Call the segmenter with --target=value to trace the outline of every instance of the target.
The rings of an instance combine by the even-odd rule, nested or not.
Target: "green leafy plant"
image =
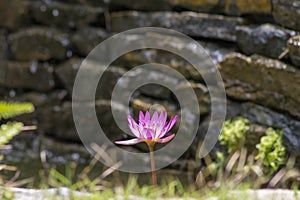
[[[0,120],[2,119],[6,119],[20,115],[25,113],[29,113],[34,111],[34,106],[30,103],[21,103],[13,102],[15,103],[10,102],[0,101]],[[19,122],[9,122],[0,126],[0,146],[1,146],[9,142],[12,138],[18,134],[23,130],[28,130],[36,128],[33,126],[27,126],[25,127],[23,123]]]
[[[282,166],[285,162],[286,158],[286,149],[284,145],[283,144],[282,138],[283,132],[282,130],[275,130],[272,128],[268,128],[266,132],[266,135],[261,138],[260,143],[256,145],[257,150],[258,148],[258,153],[256,157],[256,159],[262,159],[265,166],[272,169],[271,172],[277,171],[281,165]]]
[[[0,101],[0,120],[2,119],[6,119],[20,115],[24,113],[29,113],[34,111],[34,106],[30,103],[20,103],[14,102],[14,103],[2,101]],[[1,124],[0,129],[0,147],[4,145],[10,141],[11,139],[22,131],[27,130],[32,130],[36,128],[35,126],[26,126],[21,122],[8,122],[4,124]],[[12,169],[16,169],[13,167],[5,165],[0,165],[0,171],[2,170],[1,169],[5,169],[9,170]],[[3,159],[3,155],[0,154],[0,160]]]
[[[0,128],[0,146],[1,146],[7,143],[15,136],[22,131],[23,126],[24,127],[23,123],[19,122],[9,122],[9,123],[1,125]]]
[[[30,103],[21,103],[13,102],[15,103],[10,102],[0,101],[0,120],[5,119],[11,118],[25,113],[29,113],[34,111],[34,106]],[[0,129],[0,148],[11,140],[11,139],[22,131],[27,130],[32,130],[36,128],[35,126],[26,126],[21,122],[8,122],[4,124],[1,124]],[[0,198],[3,199],[13,199],[13,194],[7,190],[2,188],[2,190],[0,190]],[[0,165],[0,171],[5,170],[15,171],[16,167],[3,164],[4,165]],[[0,176],[0,182],[1,184],[5,184],[5,178],[2,176]],[[4,157],[4,156],[0,154],[0,159],[1,161]]]
[[[219,174],[222,176],[221,171],[222,173],[223,167],[224,167],[226,162],[224,154],[218,151],[217,153],[216,151],[216,158],[215,162],[212,162],[208,164],[207,168],[209,172],[209,174],[215,176]]]
[[[238,117],[232,120],[226,120],[223,125],[220,136],[219,137],[220,144],[226,146],[228,150],[228,153],[231,153],[243,146],[245,138],[245,134],[249,132],[250,128],[250,123],[248,119],[242,117]]]
[[[34,106],[30,103],[21,103],[0,101],[0,119],[6,119],[10,118],[26,113],[30,113],[34,111]]]
[[[286,149],[283,143],[282,139],[283,131],[281,130],[276,130],[272,128],[268,128],[265,132],[265,135],[260,138],[260,143],[256,144],[256,148],[259,152],[255,151],[253,153],[255,160],[261,161],[263,166],[262,166],[265,173],[272,174],[277,171],[280,167],[284,165],[286,160]],[[230,155],[244,147],[247,136],[251,132],[250,127],[251,125],[249,120],[241,117],[236,118],[231,120],[226,120],[223,125],[219,139],[220,143],[227,148]]]

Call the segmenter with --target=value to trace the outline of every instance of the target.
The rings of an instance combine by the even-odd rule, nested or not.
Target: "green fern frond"
[[[26,113],[30,113],[34,111],[34,106],[30,103],[26,103],[10,102],[0,101],[0,119],[3,118],[5,119],[13,117]]]
[[[0,146],[1,146],[7,143],[15,136],[21,132],[23,127],[24,127],[23,123],[19,122],[9,122],[9,123],[1,125],[0,128]]]

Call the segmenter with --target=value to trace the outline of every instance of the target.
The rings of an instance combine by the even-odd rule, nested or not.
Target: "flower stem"
[[[151,166],[152,176],[152,180],[153,186],[157,186],[156,170],[155,169],[154,153],[154,144],[156,143],[148,143],[148,145],[150,152],[150,158]]]

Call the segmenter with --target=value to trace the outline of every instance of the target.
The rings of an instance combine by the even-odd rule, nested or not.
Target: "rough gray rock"
[[[154,0],[149,1],[133,0],[112,0],[108,1],[102,0],[67,0],[67,2],[72,3],[77,3],[85,5],[101,6],[103,7],[107,6],[111,11],[118,10],[127,10],[150,11],[168,11],[176,9],[186,9],[199,12],[224,14],[228,15],[239,16],[247,14],[254,15],[260,14],[269,15],[271,14],[271,0],[260,0],[259,4],[251,0],[201,0]],[[57,0],[61,2],[66,2],[66,0]]]
[[[270,59],[258,56],[247,57],[243,55],[234,53],[225,57],[225,58],[220,64],[220,69],[226,88],[226,92],[228,96],[236,99],[243,100],[252,101],[270,108],[287,112],[294,116],[300,118],[299,95],[300,97],[300,71],[292,66],[283,63],[277,60]]]
[[[242,52],[248,55],[255,54],[259,54],[273,58],[278,58],[281,53],[286,49],[287,41],[290,37],[296,34],[294,31],[287,30],[275,25],[269,24],[264,24],[257,27],[241,26],[237,27],[237,42],[238,46]]]
[[[121,88],[125,91],[132,91],[136,88],[136,84],[138,84],[144,82],[152,82],[157,83],[162,80],[165,85],[171,85],[175,87],[180,81],[180,78],[176,77],[169,73],[158,67],[153,66],[153,68],[136,68],[128,72],[126,77],[124,77],[118,81]],[[160,99],[164,97],[168,97],[166,95],[170,96],[170,92],[166,93],[168,94],[163,94],[166,90],[166,88],[164,89],[159,90],[153,93],[151,92],[153,91],[146,91],[148,86],[148,89],[152,87],[151,85],[145,85],[146,89],[144,88],[141,89],[141,93],[143,93],[149,96]]]
[[[170,10],[172,9],[170,3],[166,0],[153,0],[149,1],[133,0],[57,0],[61,2],[75,3],[84,5],[99,6],[109,8],[110,11],[119,10],[132,10],[151,11],[165,11]]]
[[[27,24],[29,21],[29,3],[28,1],[18,0],[3,0],[1,1],[0,2],[0,27],[8,28],[9,29],[14,30],[18,28],[21,25]]]
[[[191,10],[201,12],[216,13],[224,11],[224,3],[221,2],[217,0],[204,0],[200,1],[194,0],[168,0],[171,5],[174,6]]]
[[[161,80],[163,79],[163,83],[175,86],[179,83],[179,79],[171,74],[165,72],[158,69],[153,66],[153,68],[149,69],[148,67],[147,69],[141,68],[134,69],[128,72],[126,77],[122,78],[119,83],[120,87],[126,91],[132,91],[136,88],[136,84],[138,83],[147,82],[147,81],[156,83]],[[170,90],[164,87],[162,87],[158,85],[153,85],[149,84],[144,86],[139,89],[141,93],[146,95],[152,97],[160,99],[166,99],[170,98],[171,92]],[[154,88],[156,88],[156,91],[154,91]]]
[[[73,88],[75,78],[79,68],[83,60],[84,59],[76,58],[71,58],[58,66],[55,70],[55,73],[56,75],[63,84],[64,88],[65,88],[71,96]]]
[[[104,66],[100,63],[97,62],[93,63],[90,60],[91,65],[88,66],[84,72],[87,81],[94,77],[99,78],[99,73],[98,68],[103,73],[98,85],[96,93],[96,99],[110,99],[113,89],[119,77],[121,77],[126,71],[122,68],[114,66],[110,66],[104,72]],[[61,64],[55,71],[56,74],[62,82],[71,96],[72,92],[74,83],[78,70],[83,60],[78,58],[72,58]],[[80,101],[87,101],[91,100],[95,98],[94,96],[88,97],[90,96],[78,95],[75,94],[73,100]],[[87,82],[86,90],[92,89]]]
[[[71,36],[71,39],[70,39],[74,50],[73,51],[79,55],[82,56],[87,56],[93,48],[94,48],[98,45],[104,40],[108,37],[108,35],[103,29],[90,27],[82,27],[75,33]]]
[[[179,72],[184,76],[187,78],[191,78],[195,80],[202,80],[201,76],[192,65],[185,60],[178,56],[168,52],[162,51],[155,49],[142,49],[144,50],[139,50],[130,52],[120,57],[118,61],[122,64],[128,67],[135,66],[147,63],[158,63],[166,65],[171,67]]]
[[[119,32],[130,29],[140,27],[161,27],[173,29],[181,32],[188,35],[196,37],[203,37],[208,38],[219,39],[229,41],[236,41],[236,33],[235,28],[236,26],[246,24],[246,20],[242,18],[236,17],[227,17],[219,15],[211,15],[202,13],[188,12],[177,13],[173,12],[149,12],[151,13],[130,11],[128,12],[116,12],[112,13],[111,18],[112,26],[111,24],[112,31]]]
[[[198,41],[211,57],[215,65],[216,64],[220,62],[221,62],[226,55],[233,52],[238,52],[237,45],[229,42],[219,41],[215,42],[211,41],[200,40]]]
[[[174,116],[178,111],[178,105],[174,102],[162,100],[153,99],[142,96],[139,97],[132,100],[133,115],[138,116],[140,110],[144,112],[148,111],[152,108],[153,109],[158,109],[154,111],[156,111],[160,112],[162,110],[159,110],[159,109],[163,107],[167,113],[168,113],[172,116]],[[152,105],[160,105],[158,106],[153,108]]]
[[[32,92],[13,99],[13,100],[18,101],[25,102],[23,101],[32,102],[35,106],[35,112],[28,114],[15,118],[15,119],[23,122],[29,125],[33,124],[38,126],[38,133],[45,133],[48,135],[56,138],[62,140],[74,142],[79,142],[81,141],[79,137],[75,128],[74,123],[72,111],[72,103],[67,101],[64,103],[62,103],[63,99],[65,98],[67,93],[63,90],[64,91],[56,91],[48,95],[40,93]],[[99,118],[99,121],[103,129],[107,134],[110,139],[112,136],[112,140],[116,140],[120,135],[113,134],[117,132],[121,134],[121,132],[114,123],[110,110],[110,101],[96,101],[96,107]],[[87,102],[80,104],[80,106],[92,106]],[[125,110],[123,115],[126,116]]]
[[[67,93],[65,90],[61,90],[57,91],[56,90],[48,94],[47,94],[36,92],[29,92],[12,98],[13,101],[24,102],[30,102],[34,105],[35,109],[34,113],[26,114],[22,115],[15,118],[15,120],[24,122],[25,124],[32,125],[36,125],[38,126],[38,130],[36,130],[40,133],[48,133],[53,131],[54,122],[55,118],[54,117],[55,110],[58,110],[60,106],[62,101],[66,98]]]
[[[53,116],[52,129],[47,131],[46,133],[51,136],[59,139],[62,140],[74,142],[80,142],[80,139],[77,133],[77,131],[75,127],[72,112],[72,103],[70,102],[64,102],[61,106],[57,106],[55,110],[53,110]]]
[[[143,86],[139,88],[139,91],[143,94],[147,96],[148,96],[160,99],[170,99],[171,95],[171,91],[165,87],[155,84],[149,84],[144,86]]]
[[[104,20],[103,13],[103,9],[100,7],[93,7],[85,5],[74,4],[74,5],[56,2],[49,3],[41,1],[31,2],[30,8],[33,18],[38,22],[45,25],[54,25],[62,27],[68,27],[72,28],[84,26],[88,25],[91,23],[96,22],[100,25]]]
[[[180,83],[176,88],[176,94],[181,95],[183,95],[186,89],[191,87],[194,91],[197,97],[199,108],[200,113],[196,113],[196,114],[205,115],[209,113],[210,111],[210,96],[207,88],[203,85],[199,83],[190,83],[189,85],[182,83]],[[186,98],[186,101],[189,101],[189,98]],[[192,103],[190,102],[186,102],[187,104]]]
[[[109,1],[108,5],[111,10],[127,9],[132,10],[151,11],[166,11],[171,10],[171,6],[168,2],[168,0],[153,0],[149,1],[133,0],[111,0],[113,1]]]
[[[131,68],[142,64],[149,63],[158,63],[166,65],[173,68],[179,72],[188,79],[192,79],[196,81],[200,81],[203,82],[202,76],[199,73],[190,63],[183,58],[177,55],[170,52],[164,51],[157,49],[141,49],[143,50],[138,50],[127,53],[119,58],[116,62],[117,64],[127,66],[125,67]],[[206,51],[207,55],[211,56],[213,63],[217,64],[219,62],[223,59],[225,55],[229,54],[231,52],[238,51],[234,44],[225,42],[207,42],[203,40],[200,40],[199,43],[204,49]],[[154,38],[153,42],[162,43],[161,41],[166,41],[165,44],[172,48],[174,48],[179,51],[187,51],[193,53],[193,48],[194,44],[190,43],[183,45],[178,45],[183,40],[177,40],[172,36],[156,34],[151,37],[151,33],[148,33],[149,39]],[[133,35],[129,35],[123,38],[124,43],[128,43],[129,44],[132,39]],[[138,40],[142,40],[139,35],[134,35]],[[198,64],[201,65],[201,63]]]
[[[58,59],[60,60],[65,58],[69,42],[67,35],[54,29],[37,27],[29,28],[23,29],[13,34],[9,35],[10,48],[14,58],[18,60],[26,61],[35,60],[33,59],[41,60]]]
[[[250,0],[233,0],[229,1],[226,1],[224,11],[225,14],[231,15],[235,15],[237,16],[247,14],[251,14],[255,15],[260,14],[264,14],[266,15],[271,14],[271,0],[262,0],[258,3]]]
[[[298,0],[272,0],[272,13],[274,20],[280,25],[289,28],[299,31],[300,29],[300,1]]]
[[[10,88],[23,88],[35,90],[40,91],[48,91],[52,89],[55,85],[54,79],[52,73],[52,67],[47,65],[37,63],[36,61],[30,62],[3,61],[0,61],[0,85]]]
[[[108,5],[109,1],[103,0],[56,0],[59,2],[73,4],[89,5],[92,6],[101,6],[101,7],[105,5]]]
[[[0,98],[4,100],[10,100],[11,97],[16,97],[14,96],[19,95],[23,93],[22,89],[14,90],[16,89],[10,89],[2,86],[1,88],[0,86]]]
[[[79,142],[81,141],[75,128],[72,111],[72,106],[87,107],[95,107],[99,123],[102,129],[108,138],[112,141],[114,141],[120,138],[122,132],[115,123],[114,119],[111,112],[111,101],[101,100],[97,100],[94,105],[89,102],[76,103],[72,105],[72,102],[67,102],[69,101],[64,102],[62,106],[58,107],[54,113],[53,128],[51,132],[48,132],[48,134],[62,140]],[[122,117],[123,115],[125,120],[126,116],[126,107],[119,106],[118,111]],[[81,122],[85,125],[90,123],[88,123],[89,118],[87,117],[88,113],[84,113],[85,118],[82,118],[82,120],[87,120],[87,122]],[[92,129],[95,127],[87,127],[89,134],[97,131]]]
[[[169,1],[171,5],[180,7],[185,8],[192,10],[201,12],[218,13],[226,13],[224,14],[239,16],[243,14],[270,14],[271,12],[271,0],[262,0],[258,3],[250,0],[232,0],[226,1],[212,0],[200,0],[202,1],[196,0],[169,0]]]
[[[300,67],[300,36],[298,35],[293,37],[292,37],[288,40],[287,45],[288,47],[289,57],[291,61],[295,66]]]
[[[124,68],[114,66],[110,66],[107,70],[105,70],[98,84],[97,90],[96,93],[96,99],[110,99],[114,88],[119,78],[127,71],[123,69]]]
[[[7,60],[8,58],[8,47],[7,38],[4,30],[0,29],[0,60]]]

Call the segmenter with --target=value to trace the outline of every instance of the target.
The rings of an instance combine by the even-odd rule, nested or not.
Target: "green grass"
[[[248,197],[246,192],[244,193],[247,189],[259,189],[275,176],[264,175],[259,178],[265,179],[262,183],[251,170],[247,171],[247,163],[243,166],[245,171],[235,169],[239,162],[240,157],[238,157],[236,162],[229,164],[233,166],[228,173],[228,164],[232,162],[232,158],[228,158],[219,168],[216,173],[210,173],[206,174],[205,169],[198,179],[197,181],[196,174],[193,176],[195,180],[188,183],[184,183],[177,177],[173,175],[165,176],[159,180],[157,187],[150,185],[151,181],[149,175],[149,182],[140,179],[145,179],[145,176],[133,174],[130,175],[125,179],[121,177],[120,172],[111,170],[109,167],[104,170],[99,170],[99,176],[95,178],[90,178],[89,173],[94,166],[90,165],[85,168],[77,176],[73,176],[77,166],[70,167],[69,164],[65,170],[59,172],[53,168],[50,168],[49,173],[43,177],[44,182],[38,187],[43,189],[52,188],[66,187],[74,191],[78,191],[91,194],[87,199],[98,200],[117,199],[121,197],[124,199],[132,199],[135,197],[146,199],[158,199],[177,198],[188,199],[190,198],[202,200],[207,199],[210,197],[219,197],[219,200],[252,199],[254,198]],[[5,192],[6,193],[1,195],[3,200],[4,194],[7,200],[13,200],[9,198],[11,196],[9,192]],[[291,187],[296,192],[300,186],[295,182]],[[71,199],[86,199],[86,197],[77,197],[74,195]],[[234,195],[231,191],[239,191],[238,195]],[[238,178],[245,174],[245,178],[241,179]],[[283,186],[278,183],[275,187],[279,187]],[[103,176],[104,172],[107,176]]]
[[[221,140],[226,147],[231,147],[229,153],[216,153],[214,161],[209,155],[202,159],[195,162],[202,162],[201,168],[189,169],[189,181],[185,183],[183,178],[179,179],[179,174],[166,176],[166,172],[158,173],[158,187],[151,186],[151,178],[149,175],[147,180],[143,180],[147,175],[141,175],[131,174],[124,178],[121,172],[114,170],[118,168],[120,163],[111,168],[105,167],[101,168],[97,165],[99,157],[106,158],[110,155],[104,155],[106,151],[102,148],[102,154],[95,157],[88,166],[78,169],[77,163],[71,163],[62,170],[57,169],[45,161],[48,159],[42,159],[43,166],[50,166],[50,168],[46,168],[40,172],[41,182],[38,188],[55,188],[66,187],[73,191],[79,191],[92,195],[87,199],[98,200],[116,199],[121,196],[124,199],[132,199],[133,197],[141,197],[145,199],[154,199],[179,198],[186,199],[191,198],[203,200],[212,197],[219,197],[219,200],[250,199],[254,197],[247,197],[246,189],[275,188],[284,188],[293,189],[296,193],[300,186],[299,176],[300,174],[299,169],[294,167],[296,158],[290,155],[284,159],[286,162],[282,165],[275,159],[271,160],[280,164],[271,174],[266,169],[266,165],[263,159],[256,159],[257,155],[257,151],[251,152],[243,146],[235,145],[242,141],[249,128],[248,120],[236,119],[238,120],[229,121],[224,125]],[[262,138],[259,150],[263,150],[264,155],[273,155],[273,144],[281,143],[281,133],[269,128],[268,134]],[[10,200],[10,192],[0,193],[0,199],[5,199]],[[95,176],[91,172],[95,170],[100,173]],[[86,198],[74,196],[72,199],[86,199]],[[232,191],[241,191],[235,196]],[[282,158],[278,161],[284,160]]]
[[[250,188],[248,184],[243,184],[232,188],[233,184],[222,184],[219,188],[213,189],[206,187],[200,188],[196,188],[192,185],[184,186],[179,180],[170,178],[165,180],[160,184],[156,187],[145,185],[141,186],[137,184],[137,180],[138,176],[130,176],[127,183],[123,186],[119,186],[112,188],[107,188],[102,191],[93,192],[90,199],[97,200],[105,200],[110,198],[114,199],[118,197],[122,197],[125,199],[131,199],[134,197],[141,197],[145,199],[157,199],[176,198],[180,198],[187,199],[192,198],[202,200],[206,199],[210,197],[218,197],[222,200],[229,200],[240,199],[227,192],[234,189],[236,190],[243,191]],[[245,193],[245,198],[242,199],[247,199]]]

